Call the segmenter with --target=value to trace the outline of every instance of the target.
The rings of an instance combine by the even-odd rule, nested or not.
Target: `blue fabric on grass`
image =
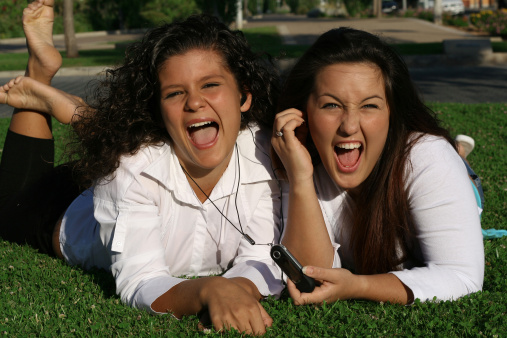
[[[480,218],[482,215],[482,211],[484,207],[484,195],[480,178],[476,174],[466,161],[464,158],[463,161],[467,169],[468,173],[474,182],[473,184],[471,181],[473,187],[476,200],[478,206],[480,210]],[[507,230],[487,229],[482,229],[483,239],[493,239],[500,238],[507,235]]]
[[[507,230],[486,229],[482,229],[483,239],[493,239],[500,238],[504,236],[507,236]]]

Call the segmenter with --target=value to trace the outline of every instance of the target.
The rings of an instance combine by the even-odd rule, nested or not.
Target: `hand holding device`
[[[307,276],[303,273],[301,264],[297,261],[295,257],[290,253],[286,247],[280,244],[274,244],[271,249],[271,256],[275,262],[297,287],[299,291],[309,293],[313,291],[315,287],[315,280],[312,278]]]

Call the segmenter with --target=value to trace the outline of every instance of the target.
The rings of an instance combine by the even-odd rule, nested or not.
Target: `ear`
[[[243,93],[240,99],[240,105],[241,103],[240,110],[241,112],[245,112],[249,110],[251,106],[252,102],[252,94],[249,92],[245,92],[247,93]]]

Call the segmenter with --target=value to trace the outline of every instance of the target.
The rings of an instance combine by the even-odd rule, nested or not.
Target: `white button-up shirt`
[[[278,242],[281,204],[279,186],[273,175],[269,154],[270,134],[254,128],[240,132],[237,142],[238,152],[234,151],[228,167],[210,195],[210,200],[201,203],[190,186],[188,181],[171,146],[167,144],[143,148],[135,155],[123,158],[112,179],[99,184],[76,199],[66,212],[60,233],[60,241],[63,254],[68,262],[85,268],[96,267],[110,270],[115,278],[117,291],[123,301],[132,306],[152,311],[151,305],[157,298],[182,281],[184,276],[205,276],[225,273],[224,277],[246,277],[255,284],[262,295],[279,295],[283,287],[280,271],[270,257],[268,243]],[[258,245],[250,245],[225,217],[251,237]]]
[[[452,300],[482,289],[484,274],[484,249],[478,209],[471,183],[462,159],[445,139],[425,134],[414,146],[409,155],[405,181],[410,209],[414,222],[414,236],[409,244],[409,257],[414,258],[403,263],[400,271],[392,271],[413,293],[415,298],[424,301],[436,298],[440,300]],[[320,203],[332,242],[341,244],[339,252],[344,267],[354,269],[354,264],[352,251],[349,247],[352,227],[351,214],[355,210],[353,202],[348,194],[337,186],[327,174],[323,166],[319,165],[315,171],[315,179]]]

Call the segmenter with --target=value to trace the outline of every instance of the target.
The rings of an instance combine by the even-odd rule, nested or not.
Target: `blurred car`
[[[389,0],[385,0],[383,1],[382,2],[382,12],[385,13],[391,13],[396,12],[399,8],[398,2]]]
[[[465,12],[465,8],[464,4],[462,0],[442,0],[442,11],[453,15],[457,15],[464,14]],[[428,8],[434,8],[434,0],[427,0],[427,4]],[[420,1],[419,3],[421,7],[424,7],[424,1]]]
[[[447,12],[454,15],[464,14],[465,10],[464,4],[462,0],[442,0],[442,8],[443,12]]]

